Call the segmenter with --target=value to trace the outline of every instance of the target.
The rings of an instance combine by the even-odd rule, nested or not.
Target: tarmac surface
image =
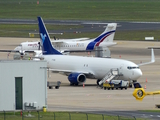
[[[50,72],[48,76],[48,81],[61,81],[61,85],[59,89],[48,89],[48,100],[47,98],[48,106],[48,110],[53,111],[79,111],[97,113],[101,114],[104,113],[116,114],[125,113],[121,111],[125,111],[126,115],[135,115],[142,114],[138,117],[142,116],[146,117],[145,113],[139,113],[141,112],[134,113],[138,110],[159,110],[155,106],[156,104],[160,104],[160,95],[155,95],[147,96],[141,101],[137,101],[132,95],[134,88],[129,88],[126,90],[104,90],[100,88],[97,88],[96,81],[97,80],[87,79],[85,86],[81,85],[77,86],[70,86],[67,76],[62,75]],[[146,41],[122,41],[120,40],[115,42],[119,43],[118,44],[110,48],[112,58],[125,59],[135,62],[137,64],[144,62],[149,62],[151,58],[151,50],[147,49],[148,46],[160,46],[160,42]],[[141,77],[136,81],[140,82],[143,87],[146,86],[146,91],[156,91],[160,89],[160,63],[159,50],[154,50],[156,62],[152,64],[141,66],[140,67],[143,73],[142,77]],[[35,38],[6,38],[0,37],[0,49],[14,49],[16,45],[26,41],[35,41],[39,39]],[[0,53],[0,59],[13,59],[13,54],[11,53],[8,57],[8,53]],[[94,52],[89,55],[86,53],[74,53],[71,55],[94,56]],[[159,114],[157,113],[155,119],[159,119]],[[149,114],[147,118],[153,118]]]

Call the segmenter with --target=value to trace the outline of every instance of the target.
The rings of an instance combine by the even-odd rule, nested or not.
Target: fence
[[[95,114],[75,112],[50,112],[34,111],[30,112],[28,111],[10,112],[6,111],[2,111],[1,113],[0,111],[0,120],[135,120],[137,119],[133,116],[129,117],[119,116],[120,115],[115,116],[99,114]],[[141,119],[139,120],[143,120],[145,119]]]

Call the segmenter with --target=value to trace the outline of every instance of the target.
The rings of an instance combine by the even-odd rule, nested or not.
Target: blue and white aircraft
[[[142,76],[142,72],[139,67],[141,65],[138,65],[130,61],[120,59],[106,58],[87,57],[77,56],[64,55],[53,47],[50,40],[50,37],[47,30],[41,17],[38,17],[38,21],[40,38],[42,46],[43,55],[42,57],[47,61],[49,69],[55,72],[60,72],[68,76],[68,79],[72,85],[76,85],[84,83],[86,80],[86,78],[97,79],[97,83],[101,80],[106,76],[108,72],[114,68],[118,69],[121,75],[119,79],[124,80],[136,80],[140,77]],[[143,64],[149,64],[155,62],[153,50],[152,51],[152,58],[151,62],[145,63]]]
[[[87,38],[70,39],[54,40],[51,41],[54,48],[61,52],[61,53],[72,52],[84,52],[91,51],[95,50],[95,47],[98,46],[107,47],[111,46],[116,45],[116,42],[113,42],[114,36],[115,36],[115,32],[117,24],[118,23],[109,23],[106,28],[105,31],[96,38],[91,39]],[[34,51],[39,54],[40,52],[36,50],[40,50],[40,46],[39,41],[34,41],[36,42],[23,42],[13,50],[11,51],[18,51],[23,50],[24,52],[27,51]]]

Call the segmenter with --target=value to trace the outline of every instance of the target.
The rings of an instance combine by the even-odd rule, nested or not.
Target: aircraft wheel
[[[102,81],[98,79],[97,82],[97,84],[98,86],[100,81]]]
[[[70,83],[70,86],[73,86],[74,84],[75,83]]]
[[[78,83],[76,83],[75,86],[78,86]]]
[[[132,84],[130,82],[129,87],[132,88]]]
[[[55,86],[55,89],[59,89],[59,86]]]

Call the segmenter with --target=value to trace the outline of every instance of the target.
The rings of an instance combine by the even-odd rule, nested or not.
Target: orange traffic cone
[[[85,86],[83,82],[83,84],[83,89]]]
[[[146,84],[144,88],[146,89]]]
[[[146,77],[146,81],[147,83],[147,79]]]

